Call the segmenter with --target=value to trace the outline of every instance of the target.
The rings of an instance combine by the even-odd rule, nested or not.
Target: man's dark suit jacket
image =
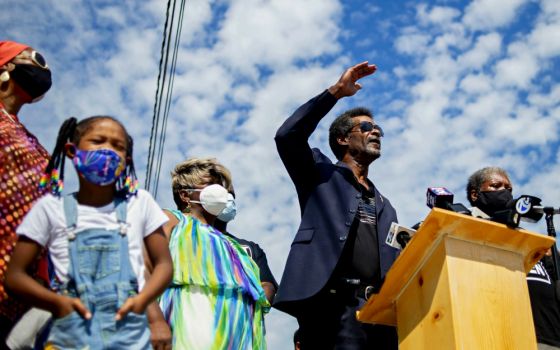
[[[279,154],[296,188],[302,215],[301,223],[292,244],[278,292],[275,298],[274,307],[297,317],[305,302],[314,296],[326,286],[339,260],[357,211],[361,193],[354,185],[356,181],[351,170],[342,162],[334,164],[317,149],[311,149],[307,141],[320,121],[336,103],[337,99],[326,90],[297,109],[278,130],[275,139]],[[392,222],[397,220],[396,212],[388,200],[375,189],[375,198],[381,275],[383,279],[396,257],[398,251],[384,243]]]

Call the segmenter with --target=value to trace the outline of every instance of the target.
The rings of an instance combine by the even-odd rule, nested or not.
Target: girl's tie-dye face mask
[[[91,151],[76,149],[73,160],[77,173],[91,183],[102,186],[109,185],[117,181],[119,177],[122,173],[125,167],[125,161],[117,153],[109,149],[89,150]]]

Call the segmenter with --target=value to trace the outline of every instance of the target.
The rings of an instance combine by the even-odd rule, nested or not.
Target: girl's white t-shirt
[[[69,262],[67,228],[63,205],[63,196],[59,197],[48,194],[37,201],[25,217],[16,231],[18,235],[25,236],[43,246],[48,248],[57,278],[63,283],[68,280],[68,268]],[[148,192],[144,190],[139,190],[136,196],[132,196],[127,203],[127,220],[128,228],[127,232],[130,262],[133,270],[137,277],[140,290],[144,287],[145,279],[145,267],[143,253],[144,244],[143,239],[167,222],[168,218]],[[77,232],[92,228],[118,229],[119,227],[114,202],[102,207],[93,207],[78,204]]]

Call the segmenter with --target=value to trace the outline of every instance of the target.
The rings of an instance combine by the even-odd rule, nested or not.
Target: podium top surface
[[[357,318],[361,321],[396,326],[396,312],[394,303],[400,292],[414,275],[425,259],[431,254],[433,249],[444,237],[449,236],[483,245],[496,247],[506,250],[516,252],[523,257],[525,271],[527,274],[534,265],[554,243],[554,239],[545,235],[536,233],[521,229],[510,229],[505,225],[437,208],[433,208],[409,243],[399,256],[387,274],[383,285],[379,293],[371,297],[363,308],[357,312]]]

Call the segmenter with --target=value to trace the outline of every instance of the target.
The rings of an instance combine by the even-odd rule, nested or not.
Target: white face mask
[[[218,184],[213,184],[201,189],[188,189],[188,191],[195,191],[200,192],[200,201],[191,200],[191,202],[201,204],[204,210],[210,214],[216,216],[220,214],[226,206],[228,201],[228,191],[222,186]]]
[[[216,218],[223,222],[228,222],[234,219],[236,215],[236,210],[237,212],[236,206],[235,199],[231,193],[228,193],[228,201],[225,208],[222,211]]]

